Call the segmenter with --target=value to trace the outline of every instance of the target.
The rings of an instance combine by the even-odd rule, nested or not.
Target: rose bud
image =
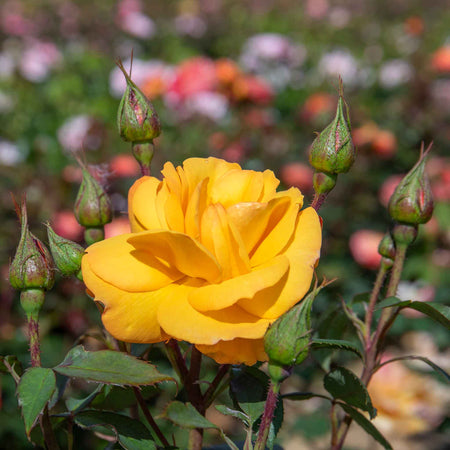
[[[10,282],[13,288],[21,291],[28,290],[47,290],[51,289],[54,283],[54,264],[50,253],[43,243],[32,234],[29,229],[25,202],[22,202],[20,209],[16,203],[16,209],[21,225],[21,235],[15,256],[10,266],[9,275]]]
[[[120,136],[126,141],[135,142],[150,141],[160,135],[161,130],[159,118],[155,110],[153,105],[145,95],[134,83],[126,72],[121,62],[118,62],[117,65],[123,73],[126,79],[127,86],[119,106],[117,119],[119,132]]]
[[[323,286],[316,288],[300,303],[296,305],[274,322],[267,330],[264,337],[264,347],[269,359],[269,372],[272,378],[280,376],[284,379],[285,373],[276,368],[288,368],[305,360],[309,352],[309,346],[311,338],[311,311],[312,303]]]
[[[312,166],[319,172],[324,172],[334,174],[343,173],[348,171],[355,160],[356,154],[352,139],[348,108],[343,97],[342,81],[340,81],[340,89],[338,103],[335,118],[316,138],[312,144],[309,159]],[[345,107],[345,115],[344,112],[344,105]]]
[[[426,223],[432,216],[434,206],[433,201],[430,183],[427,175],[425,171],[426,158],[431,146],[424,152],[422,146],[420,158],[413,168],[409,171],[396,188],[390,199],[388,207],[390,216],[397,222],[405,224],[416,225]]]
[[[313,176],[313,182],[314,190],[316,194],[325,194],[329,192],[333,189],[336,184],[337,174],[326,173],[322,172],[315,172]]]
[[[84,248],[78,244],[62,237],[55,233],[49,224],[47,224],[49,245],[56,266],[64,276],[70,276],[74,275],[81,279],[82,279],[81,272],[81,260],[84,253]]]
[[[112,220],[112,207],[109,198],[103,188],[91,174],[86,167],[82,167],[83,179],[75,202],[75,206],[74,210],[77,221],[84,227],[103,227],[104,225]]]
[[[394,242],[390,233],[386,233],[382,239],[378,247],[378,253],[383,257],[392,260],[394,260],[395,256],[395,246]]]

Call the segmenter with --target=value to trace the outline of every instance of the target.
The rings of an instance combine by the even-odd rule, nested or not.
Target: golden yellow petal
[[[237,304],[250,313],[263,318],[274,319],[280,316],[289,309],[303,297],[309,289],[314,269],[315,264],[320,255],[321,239],[321,227],[319,218],[315,210],[309,207],[301,211],[298,217],[293,238],[282,252],[289,259],[290,265],[290,269],[286,282],[282,285],[279,283],[268,289],[259,292],[251,299],[243,299],[238,301]]]
[[[196,345],[197,349],[202,353],[210,357],[220,364],[240,364],[242,363],[250,366],[254,364],[258,361],[266,361],[268,358],[264,350],[264,344],[263,339],[244,339],[239,338],[229,341],[220,341],[216,344],[212,345]]]
[[[98,277],[122,290],[133,292],[141,292],[159,289],[185,276],[176,267],[165,264],[155,257],[148,248],[137,248],[129,242],[129,238],[133,238],[140,234],[127,233],[98,242],[90,246],[86,249],[86,253],[83,257],[83,261],[89,262],[89,267],[95,274]]]
[[[174,267],[180,272],[190,277],[216,282],[221,278],[221,268],[212,254],[201,244],[190,237],[184,234],[172,231],[147,231],[128,236],[128,241],[136,250],[143,254],[148,253],[148,254],[164,263],[169,267]]]
[[[134,184],[130,190],[129,197],[129,217],[132,231],[137,232],[145,230],[163,229],[167,229],[167,225],[165,222],[161,223],[156,208],[156,201],[158,189],[161,182],[157,179],[153,177],[143,177]]]
[[[105,307],[102,316],[102,320],[105,327],[115,338],[126,342],[145,343],[158,342],[169,338],[161,329],[157,320],[157,311],[159,303],[166,297],[165,291],[172,286],[151,292],[130,292],[122,290],[98,277],[91,267],[89,259],[85,256],[82,260],[83,279],[89,291],[93,293],[95,300],[101,302]]]
[[[250,265],[247,251],[241,237],[234,226],[229,219],[225,210],[221,204],[215,204],[207,207],[203,214],[201,221],[200,239],[203,244],[216,258],[222,268],[222,272],[223,280],[241,275],[250,272]]]
[[[167,334],[179,340],[184,340],[196,344],[214,344],[221,340],[230,340],[239,337],[254,339],[262,338],[270,322],[266,319],[262,319],[247,313],[241,308],[234,306],[217,311],[202,313],[194,309],[188,301],[188,297],[196,287],[182,285],[185,295],[181,295],[179,290],[174,291],[161,302],[157,314],[160,325]]]
[[[207,311],[219,310],[233,305],[240,299],[246,298],[249,299],[253,298],[256,293],[278,283],[281,279],[289,271],[289,262],[287,257],[282,255],[272,259],[268,264],[257,267],[247,274],[226,280],[219,284],[213,284],[200,287],[192,291],[189,297],[190,304],[197,310],[202,312]]]

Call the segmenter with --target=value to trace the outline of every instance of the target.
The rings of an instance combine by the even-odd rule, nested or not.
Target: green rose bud
[[[75,202],[75,206],[74,210],[77,221],[83,226],[87,228],[94,228],[103,227],[104,225],[112,220],[112,207],[109,198],[104,190],[94,177],[89,172],[87,168],[82,165],[83,179]]]
[[[269,358],[269,366],[276,366],[285,368],[302,363],[309,353],[309,346],[311,338],[311,309],[314,300],[324,285],[315,288],[301,303],[296,305],[274,322],[268,329],[264,338],[264,344],[265,350]],[[278,376],[281,378],[275,381],[280,381],[284,376],[283,371],[281,371],[273,367],[268,372],[274,377]]]
[[[378,249],[378,253],[385,258],[392,260],[394,260],[395,256],[395,246],[394,242],[390,233],[386,233],[380,243]]]
[[[356,154],[352,139],[348,108],[343,97],[342,81],[340,80],[339,96],[335,119],[317,136],[312,145],[309,158],[310,164],[319,172],[324,172],[332,174],[344,173],[348,171],[355,160]]]
[[[422,144],[421,152],[419,160],[398,185],[390,199],[388,207],[390,216],[397,222],[406,224],[415,225],[426,223],[431,217],[433,212],[434,206],[429,180],[425,170],[427,156],[431,148],[431,144],[424,153]]]
[[[21,291],[28,290],[50,290],[54,283],[54,265],[50,253],[44,244],[29,231],[26,207],[24,200],[20,206],[16,205],[16,209],[21,225],[21,235],[15,256],[10,266],[9,275],[10,282],[13,288]]]
[[[64,276],[69,276],[76,275],[80,280],[82,279],[81,270],[81,260],[84,253],[84,248],[77,243],[64,238],[55,233],[49,224],[47,224],[49,244],[54,261],[57,267]]]
[[[121,62],[116,63],[125,76],[127,85],[126,89],[119,106],[117,119],[119,134],[125,141],[134,142],[150,141],[160,135],[161,131],[160,121],[152,103],[138,87],[134,83],[126,72]]]

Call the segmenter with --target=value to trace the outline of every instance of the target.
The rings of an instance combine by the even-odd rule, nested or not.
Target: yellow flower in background
[[[244,170],[237,164],[214,158],[191,158],[176,168],[169,162],[164,165],[162,181],[154,177],[139,178],[129,191],[129,218],[132,232],[107,239],[88,247],[82,261],[83,278],[87,287],[105,307],[102,316],[103,325],[116,338],[127,342],[152,343],[174,338],[195,344],[199,350],[221,363],[253,363],[267,358],[264,352],[263,337],[268,326],[301,299],[309,289],[315,265],[319,257],[321,242],[321,227],[318,215],[312,207],[302,210],[303,196],[297,188],[276,192],[279,182],[270,169],[263,172]]]

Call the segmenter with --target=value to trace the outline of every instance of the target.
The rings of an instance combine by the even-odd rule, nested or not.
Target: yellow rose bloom
[[[191,158],[176,168],[169,162],[164,165],[162,181],[154,177],[141,177],[129,190],[129,218],[132,232],[107,239],[89,246],[82,260],[83,280],[95,299],[104,305],[102,320],[106,329],[119,340],[137,343],[154,343],[172,338],[189,342],[220,363],[245,363],[250,365],[267,358],[263,345],[263,337],[268,326],[300,300],[309,289],[315,265],[320,255],[321,229],[319,217],[313,208],[302,209],[303,197],[297,188],[276,192],[279,181],[269,169],[263,172],[244,170],[237,164],[214,158]]]

